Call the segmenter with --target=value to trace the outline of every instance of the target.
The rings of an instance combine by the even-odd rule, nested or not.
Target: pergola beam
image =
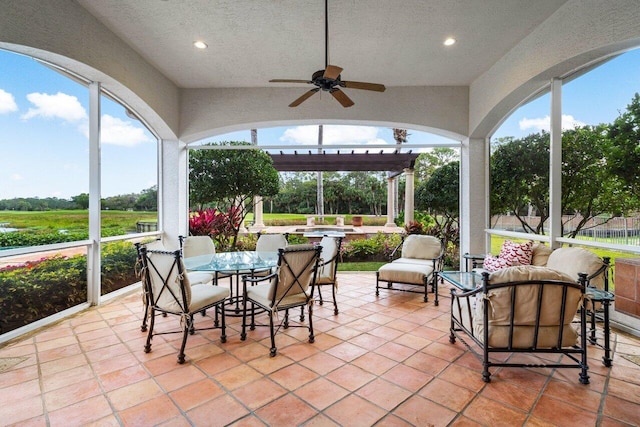
[[[334,171],[385,171],[400,174],[406,169],[413,169],[419,153],[364,153],[328,154],[324,153],[318,154],[311,153],[307,154],[297,152],[294,154],[270,154],[275,169],[281,172],[311,172]]]

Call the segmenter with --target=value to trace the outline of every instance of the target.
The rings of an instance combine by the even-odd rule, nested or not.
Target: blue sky
[[[88,191],[88,144],[87,133],[88,91],[85,87],[29,58],[0,50],[0,199],[19,197],[52,197],[67,198]],[[128,117],[120,105],[103,97],[102,110],[102,191],[103,197],[139,192],[156,184],[156,141],[152,134],[139,122]],[[566,84],[563,89],[563,127],[568,128],[585,124],[610,123],[624,110],[635,92],[640,92],[640,49],[627,53]],[[519,108],[502,125],[492,137],[512,136],[517,138],[549,128],[549,96],[545,95]],[[392,130],[385,127],[324,125],[324,144],[394,144]],[[294,126],[258,130],[259,145],[316,145],[318,126]],[[447,143],[445,138],[409,129],[409,143]],[[237,140],[251,141],[248,130],[205,139],[206,141]]]

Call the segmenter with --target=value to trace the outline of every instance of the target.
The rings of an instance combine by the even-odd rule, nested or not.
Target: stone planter
[[[352,216],[351,223],[353,226],[358,227],[362,226],[363,222],[363,220],[362,216]]]

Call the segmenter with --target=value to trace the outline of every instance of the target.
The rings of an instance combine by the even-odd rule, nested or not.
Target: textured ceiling
[[[184,88],[255,87],[282,85],[267,82],[272,78],[309,79],[314,71],[324,68],[324,0],[75,0],[177,85]],[[563,0],[329,0],[329,63],[343,67],[343,80],[383,83],[387,86],[428,86],[469,85],[523,38],[564,4]],[[203,40],[210,46],[204,50],[194,49],[193,40]],[[442,42],[451,35],[459,41],[452,47],[445,47]]]

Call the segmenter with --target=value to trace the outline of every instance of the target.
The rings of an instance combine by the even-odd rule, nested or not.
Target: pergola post
[[[414,220],[414,170],[410,168],[405,168],[404,170],[406,182],[405,185],[405,225],[407,225]]]
[[[466,139],[461,143],[460,164],[460,204],[459,208],[460,228],[460,249],[461,255],[465,253],[476,254],[490,253],[490,242],[485,232],[489,224],[489,158],[489,141],[482,139]]]
[[[394,217],[395,185],[395,181],[396,181],[395,177],[389,176],[387,178],[388,183],[387,196],[387,221],[384,227],[395,227]]]

